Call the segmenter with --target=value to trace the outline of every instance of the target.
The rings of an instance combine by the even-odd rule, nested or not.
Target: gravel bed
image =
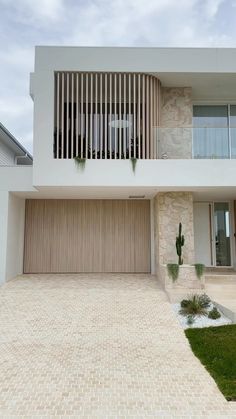
[[[187,317],[179,314],[179,310],[181,309],[180,303],[175,303],[177,304],[172,304],[172,307],[175,314],[180,324],[184,329],[191,328],[201,328],[213,326],[219,326],[223,325],[232,324],[232,321],[228,318],[220,311],[218,307],[217,308],[221,315],[222,316],[218,319],[211,319],[206,316],[196,316],[194,322],[190,327],[187,323]],[[209,312],[214,306],[212,303],[208,310]]]

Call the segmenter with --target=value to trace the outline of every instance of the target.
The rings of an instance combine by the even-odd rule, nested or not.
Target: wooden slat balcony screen
[[[159,125],[160,81],[154,76],[145,74],[129,73],[93,73],[71,72],[55,72],[55,79],[54,145],[54,158],[61,159],[70,159],[75,157],[91,159],[124,159],[128,158],[150,159],[157,158],[157,147],[154,135],[154,127]]]

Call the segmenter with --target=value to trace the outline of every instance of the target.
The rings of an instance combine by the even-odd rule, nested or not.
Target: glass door
[[[231,242],[230,235],[230,217],[229,202],[214,202],[214,221],[215,255],[215,262],[216,266],[231,266],[231,245],[230,240]]]

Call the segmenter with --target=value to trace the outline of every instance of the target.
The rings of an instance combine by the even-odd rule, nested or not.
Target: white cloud
[[[0,121],[22,141],[25,146],[30,144],[32,137],[32,103],[29,97],[29,72],[33,71],[34,53],[33,46],[42,44],[69,45],[98,45],[149,46],[234,46],[236,42],[236,27],[233,16],[233,8],[236,4],[236,0],[115,0],[43,0],[39,1],[29,0],[0,0],[1,11],[0,42],[0,99]]]
[[[35,0],[0,0],[0,4],[4,7],[4,6],[12,9],[12,12],[15,13],[15,18],[20,20],[21,19],[25,21],[30,18],[31,19],[40,20],[47,19],[51,21],[55,21],[60,18],[64,10],[63,5],[63,0],[39,0],[41,1]]]
[[[224,0],[205,0],[204,4],[204,8],[206,13],[209,18],[213,18],[217,13],[221,4],[223,4]]]

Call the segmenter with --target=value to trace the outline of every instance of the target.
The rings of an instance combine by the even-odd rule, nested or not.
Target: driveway
[[[192,353],[182,331],[177,323],[164,293],[160,288],[155,278],[147,275],[110,275],[33,275],[22,276],[4,285],[0,290],[0,341],[1,347],[0,370],[0,417],[20,417],[24,418],[41,417],[107,418],[186,417],[234,417],[231,404],[227,403],[217,388],[214,382]]]

